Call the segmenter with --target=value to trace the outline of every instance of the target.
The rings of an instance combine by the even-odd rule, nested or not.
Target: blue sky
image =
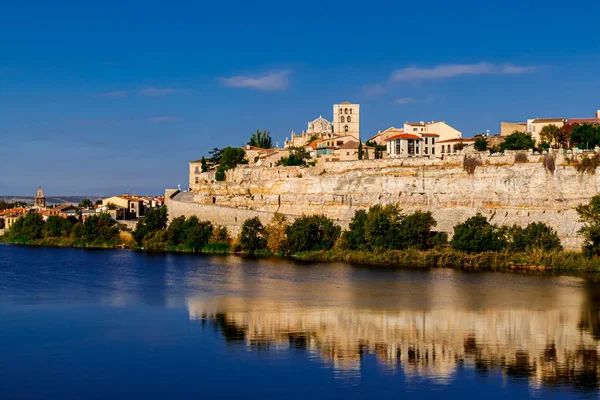
[[[392,125],[401,126],[406,120],[444,120],[469,136],[483,131],[498,132],[501,120],[518,121],[530,117],[591,117],[600,106],[600,46],[598,24],[600,5],[597,1],[550,2],[546,1],[380,2],[208,2],[117,1],[4,2],[0,14],[0,195],[33,194],[40,184],[48,195],[107,195],[121,192],[162,193],[165,187],[187,186],[188,161],[204,156],[211,148],[243,144],[257,128],[269,130],[280,146],[293,129],[298,132],[319,115],[332,119],[332,104],[346,100],[361,103],[361,131],[364,138]]]

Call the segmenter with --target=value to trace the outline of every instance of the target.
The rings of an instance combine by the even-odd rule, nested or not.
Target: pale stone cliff
[[[581,225],[574,209],[578,204],[586,203],[597,193],[600,182],[596,174],[580,173],[573,166],[561,164],[562,156],[556,156],[556,169],[550,172],[542,164],[540,156],[530,156],[527,163],[514,164],[514,153],[498,157],[478,156],[482,162],[471,175],[463,169],[462,156],[438,160],[418,159],[374,160],[322,163],[310,168],[292,167],[280,167],[274,168],[241,166],[227,172],[226,182],[215,182],[213,172],[190,175],[193,193],[183,193],[168,199],[170,219],[182,215],[194,215],[225,226],[236,232],[246,218],[257,215],[266,223],[276,210],[291,217],[307,214],[321,213],[338,220],[342,226],[346,226],[357,209],[377,204],[397,203],[407,212],[418,209],[431,211],[438,223],[436,230],[452,233],[453,226],[478,212],[491,219],[492,223],[525,225],[530,222],[539,221],[547,223],[556,229],[566,248],[577,248],[582,244],[577,232]]]

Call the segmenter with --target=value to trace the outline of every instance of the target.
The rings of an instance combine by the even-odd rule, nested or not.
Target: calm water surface
[[[419,270],[367,268],[342,264],[297,264],[285,261],[250,260],[234,257],[208,257],[185,255],[153,255],[124,251],[98,251],[0,246],[0,399],[75,398],[87,399],[126,398],[254,398],[317,399],[428,398],[453,397],[487,399],[514,397],[559,398],[597,398],[600,394],[600,284],[575,277],[492,273],[468,273],[451,270]]]

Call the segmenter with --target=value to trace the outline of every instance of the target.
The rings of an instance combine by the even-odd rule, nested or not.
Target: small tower
[[[343,136],[350,135],[359,140],[360,136],[360,105],[351,103],[346,101],[340,104],[333,104],[333,111],[334,119],[333,117],[334,136]]]
[[[41,187],[40,187],[37,192],[36,196],[35,197],[35,205],[36,207],[45,208],[46,206],[46,199],[44,195],[44,193]]]

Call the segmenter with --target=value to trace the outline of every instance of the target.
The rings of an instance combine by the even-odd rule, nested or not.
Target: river
[[[435,398],[450,396],[464,398],[597,398],[600,394],[600,284],[579,277],[495,272],[468,272],[446,269],[403,269],[252,259],[171,254],[149,254],[127,251],[38,248],[0,245],[0,399],[82,398],[89,399],[124,398],[255,398],[312,399]]]

